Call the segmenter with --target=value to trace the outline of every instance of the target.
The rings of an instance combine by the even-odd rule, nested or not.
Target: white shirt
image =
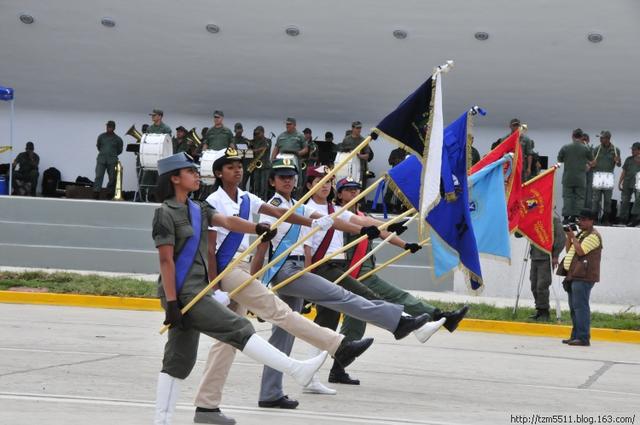
[[[343,232],[338,230],[334,230],[334,233],[329,245],[328,249],[325,255],[328,255],[342,248],[344,244]],[[325,236],[327,232],[320,230],[313,235],[310,239],[305,242],[304,246],[309,246],[314,254],[317,250]],[[328,215],[328,205],[326,204],[322,205],[318,204],[311,199],[306,203],[307,207],[324,215]],[[349,211],[344,211],[338,218],[348,222],[354,214]],[[309,228],[305,227],[301,232],[301,236],[305,235],[309,232]],[[344,253],[335,256],[334,259],[345,259]],[[341,207],[334,206],[335,212]]]
[[[219,212],[227,216],[239,216],[240,208],[241,196],[248,193],[250,204],[250,214],[248,220],[253,222],[253,216],[259,214],[259,209],[264,203],[264,201],[251,193],[243,191],[239,188],[237,190],[237,202],[229,197],[221,186],[205,200]],[[216,241],[217,249],[219,249],[221,244],[228,234],[229,230],[222,227],[215,226],[208,228],[217,232],[217,239]],[[247,249],[249,245],[249,236],[245,234],[237,251],[241,252]]]
[[[269,201],[270,204],[276,207],[288,209],[292,208],[296,201],[294,200],[288,201],[280,194],[276,193]],[[271,241],[274,251],[288,231],[292,224],[284,222],[278,226],[276,235]],[[271,224],[278,220],[274,217],[262,214],[259,221]],[[289,254],[296,256],[304,256],[304,250],[302,245],[296,248]],[[313,214],[314,210],[304,205],[302,215],[308,218]],[[305,229],[309,229],[308,227],[302,226],[298,239],[299,239]]]

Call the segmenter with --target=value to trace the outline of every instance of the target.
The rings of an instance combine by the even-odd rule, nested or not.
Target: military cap
[[[305,128],[303,131],[303,134],[311,134],[312,132],[313,131],[309,128]]]
[[[521,121],[517,118],[513,118],[510,122],[510,126],[516,125],[520,126],[521,125]]]
[[[181,131],[186,133],[187,132],[189,131],[183,126],[180,126],[176,128],[176,132]]]
[[[213,114],[214,117],[224,117],[224,115],[223,111],[219,110],[215,110]]]
[[[611,132],[607,130],[605,130],[601,132],[600,135],[601,138],[611,138]]]
[[[26,150],[34,150],[34,146],[33,142],[30,141],[26,143]]]
[[[307,177],[323,177],[327,174],[329,170],[327,166],[321,165],[323,166],[315,167],[308,167],[306,173]]]
[[[362,123],[359,121],[353,121],[352,124],[352,128],[362,128]]]
[[[242,158],[237,150],[233,148],[227,148],[222,156],[215,160],[212,167],[214,171],[221,170],[224,165],[231,163],[235,161],[242,161]]]
[[[158,174],[161,175],[177,170],[185,168],[193,168],[198,169],[198,165],[194,161],[192,157],[184,152],[180,152],[171,156],[158,160]]]
[[[593,220],[597,220],[597,216],[598,214],[590,209],[583,209],[579,212],[581,213],[577,216],[580,218],[585,218]]]
[[[343,189],[350,188],[362,189],[362,187],[360,183],[356,181],[349,177],[345,178],[343,178],[338,181],[336,185],[336,189],[338,193],[339,192]]]
[[[158,109],[154,109],[153,108],[152,113],[149,114],[150,116],[157,115],[163,116],[164,114],[162,110]]]
[[[296,119],[294,118],[288,117],[285,122],[288,124],[294,124],[295,126],[296,122]]]
[[[243,127],[242,123],[238,122],[236,124],[235,122],[234,128],[235,130],[242,129],[243,129]]]
[[[272,170],[273,174],[277,175],[288,176],[294,176],[298,174],[297,168],[295,164],[291,159],[287,158],[281,158],[275,159],[272,163]]]
[[[265,131],[263,126],[262,125],[258,125],[260,126],[255,127],[253,131],[255,133],[259,131],[263,132],[264,134],[264,130]]]
[[[635,142],[634,144],[633,142],[632,149],[640,149],[640,142]]]
[[[581,137],[582,137],[583,133],[582,129],[581,128],[577,128],[572,132],[572,136],[576,138]]]
[[[108,122],[107,120],[106,126],[112,128],[114,128],[115,130],[116,126],[115,121],[111,120],[109,120]]]
[[[325,139],[331,139],[329,138],[333,139],[334,137],[333,133],[329,131],[328,130],[325,134]]]

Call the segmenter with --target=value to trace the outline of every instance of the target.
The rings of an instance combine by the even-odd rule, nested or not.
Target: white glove
[[[326,231],[330,229],[333,225],[334,221],[332,217],[328,215],[322,217],[321,218],[312,220],[312,227],[320,227],[321,230]]]
[[[215,290],[214,294],[212,296],[215,300],[225,306],[228,306],[230,303],[230,299],[227,292],[220,290]]]

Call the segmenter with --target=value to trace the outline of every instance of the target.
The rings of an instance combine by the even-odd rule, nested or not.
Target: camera
[[[577,225],[574,223],[570,223],[563,226],[563,230],[566,232],[573,231],[577,231]]]

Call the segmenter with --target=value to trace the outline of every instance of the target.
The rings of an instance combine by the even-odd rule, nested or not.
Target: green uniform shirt
[[[481,158],[479,152],[476,148],[472,146],[471,149],[471,164],[468,164],[469,168],[470,167],[474,165],[479,162]]]
[[[117,157],[122,153],[123,149],[123,142],[121,138],[114,133],[110,134],[106,132],[99,135],[97,141],[98,157],[104,159],[111,159],[117,162]]]
[[[259,158],[262,162],[262,168],[271,168],[270,152],[271,150],[271,139],[264,138],[260,139],[252,139],[251,144],[254,155],[254,160]],[[262,154],[259,152],[262,151]]]
[[[591,150],[581,142],[577,141],[573,141],[573,142],[563,146],[559,152],[557,159],[560,162],[564,163],[563,170],[562,184],[566,186],[581,187],[586,187],[586,171],[587,163],[593,159],[593,155]]]
[[[248,145],[249,143],[249,139],[248,139],[243,136],[239,137],[233,136],[232,138],[232,142],[237,146],[243,144]]]
[[[160,125],[151,124],[148,128],[147,130],[147,134],[167,134],[171,135],[172,131],[170,127],[168,126],[163,122],[161,122]]]
[[[640,159],[636,161],[633,156],[628,156],[630,157],[626,158],[622,167],[625,174],[623,182],[623,190],[634,190],[635,186],[636,173],[640,172]]]
[[[191,141],[190,141],[185,138],[181,139],[174,138],[172,139],[173,145],[173,153],[175,154],[181,152],[185,152],[193,157],[200,155],[200,146]]]
[[[596,161],[596,165],[593,169],[594,172],[613,172],[616,165],[615,157],[620,157],[620,153],[619,149],[610,144],[608,148],[603,145],[600,145],[592,149],[594,157]]]
[[[172,245],[174,249],[174,262],[177,261],[180,252],[189,238],[193,233],[187,205],[178,203],[175,198],[170,198],[162,203],[160,207],[155,210],[152,227],[152,236],[156,247],[163,245]],[[207,255],[208,251],[207,236],[208,228],[212,217],[216,214],[216,210],[207,203],[196,201],[200,205],[201,211],[201,232],[198,250],[187,274],[180,294],[197,294],[208,284],[207,263]],[[164,290],[161,275],[158,280],[158,297],[164,297]]]
[[[297,131],[290,133],[285,131],[278,136],[276,142],[276,147],[278,147],[280,153],[291,153],[297,155],[297,152],[303,149],[308,146],[304,138],[303,134]]]
[[[38,167],[40,159],[38,155],[34,152],[30,158],[28,151],[27,153],[26,151],[17,155],[15,159],[16,167],[16,172],[23,174],[29,173],[33,171],[38,171]]]
[[[522,149],[523,159],[530,155],[533,155],[534,148],[534,144],[533,140],[526,136],[521,134],[519,140]],[[492,150],[505,140],[508,136],[499,139],[490,146]],[[523,168],[526,168],[527,164],[525,160],[523,160]]]
[[[232,132],[229,128],[223,126],[218,128],[214,127],[209,128],[204,139],[203,143],[207,144],[208,149],[215,150],[220,150],[227,149],[233,142],[234,136]]]

